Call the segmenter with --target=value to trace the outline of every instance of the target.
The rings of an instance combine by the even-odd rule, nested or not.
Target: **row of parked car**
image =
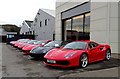
[[[92,41],[74,41],[69,43],[66,41],[60,41],[44,40],[40,40],[24,39],[20,39],[16,41],[11,41],[10,44],[14,47],[20,49],[18,50],[22,50],[22,52],[31,56],[31,57],[38,58],[44,58],[44,63],[48,65],[53,66],[66,67],[79,66],[84,68],[85,67],[90,63],[102,60],[110,60],[111,54],[111,49],[109,45],[102,45]]]

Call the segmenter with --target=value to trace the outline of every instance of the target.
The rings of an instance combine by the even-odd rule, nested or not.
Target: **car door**
[[[104,47],[103,45],[99,45],[99,50],[98,48],[99,55],[99,59],[104,59],[105,57],[105,53],[104,49],[103,51]]]
[[[91,62],[93,62],[99,58],[99,54],[98,49],[99,51],[99,45],[97,43],[91,42],[88,44],[89,57]]]

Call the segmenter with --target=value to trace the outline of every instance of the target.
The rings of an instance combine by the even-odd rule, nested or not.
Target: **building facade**
[[[83,0],[82,2],[78,0],[79,1],[73,0],[68,0],[59,2],[59,0],[57,0],[56,5],[56,12],[55,29],[55,39],[58,40],[67,40],[71,41],[80,40],[88,40],[95,41],[101,44],[106,44],[110,45],[112,49],[112,53],[120,53],[120,47],[119,49],[120,43],[119,37],[120,38],[118,34],[120,33],[120,3],[119,1],[115,2],[94,2],[97,0]]]
[[[43,9],[39,9],[39,10],[31,26],[30,31],[32,31],[32,35],[33,33],[35,35],[35,39],[38,40],[54,40],[55,38],[55,11],[53,10]]]
[[[33,21],[30,21],[27,20],[23,21],[20,32],[20,34],[22,34],[26,35],[31,34],[30,27],[31,29],[31,25]]]

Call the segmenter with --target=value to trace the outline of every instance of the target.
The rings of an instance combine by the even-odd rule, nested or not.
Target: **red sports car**
[[[27,40],[23,42],[21,42],[18,46],[17,45],[18,49],[22,50],[23,47],[27,45],[29,45],[27,44],[33,40]]]
[[[69,43],[62,48],[60,49],[57,48],[50,51],[44,56],[45,60],[44,63],[51,66],[67,67],[78,66],[83,67],[83,68],[87,66],[88,64],[89,63],[90,63],[106,59],[106,60],[110,60],[111,54],[111,49],[109,45],[102,45],[92,41],[77,41]]]
[[[40,40],[42,41],[38,41],[31,43],[33,44],[29,44],[25,46],[22,48],[23,52],[24,53],[29,54],[31,50],[35,47],[40,46],[42,47],[49,42],[53,40]]]
[[[25,40],[23,39],[19,39],[16,41],[10,41],[10,45],[12,45],[12,47],[15,43]]]
[[[19,41],[14,43],[14,47],[18,48],[19,45],[29,40],[30,39],[25,39],[21,41]]]

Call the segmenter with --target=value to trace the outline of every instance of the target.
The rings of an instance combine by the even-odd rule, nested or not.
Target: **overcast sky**
[[[40,7],[41,8],[50,9],[55,10],[55,1],[57,0],[0,0],[0,24],[14,24],[20,26],[23,21],[26,20],[34,20],[35,17]]]

